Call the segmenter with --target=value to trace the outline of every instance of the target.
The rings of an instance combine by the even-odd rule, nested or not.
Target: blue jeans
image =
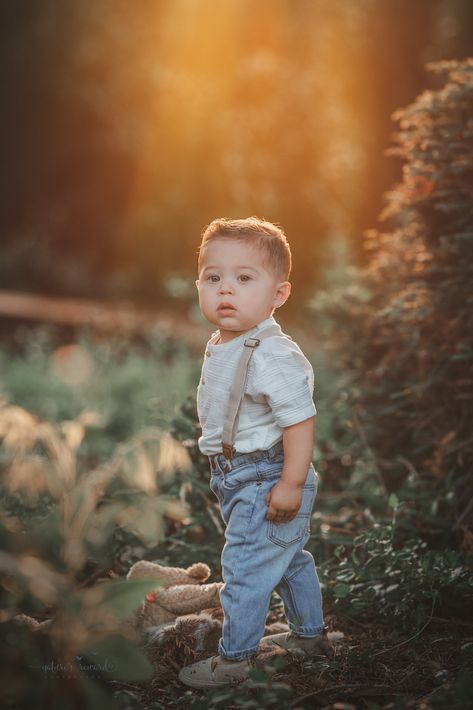
[[[222,454],[210,457],[211,469],[210,487],[219,500],[221,515],[226,525],[225,536],[226,541],[222,553],[222,572],[224,584],[220,594],[224,615],[223,632],[219,644],[219,655],[230,660],[244,660],[255,654],[263,634],[272,590],[276,591],[282,599],[289,628],[301,636],[312,637],[322,634],[324,627],[320,587],[312,555],[303,548],[309,537],[310,518],[317,487],[317,475],[311,464],[302,493],[302,503],[297,516],[288,523],[276,524],[267,520],[266,495],[280,478],[283,464],[282,442],[268,450],[245,454],[236,454],[229,463]]]

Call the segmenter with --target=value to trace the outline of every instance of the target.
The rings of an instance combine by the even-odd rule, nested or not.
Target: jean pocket
[[[310,518],[309,514],[298,514],[294,519],[286,523],[277,524],[271,521],[268,521],[267,535],[269,540],[278,545],[286,548],[303,540],[309,533],[309,528]]]
[[[303,540],[310,534],[310,519],[317,487],[310,475],[308,478],[309,482],[304,485],[302,492],[302,499],[300,508],[296,517],[292,520],[286,523],[277,524],[272,521],[268,521],[267,530],[267,536],[269,540],[282,547],[288,547]]]

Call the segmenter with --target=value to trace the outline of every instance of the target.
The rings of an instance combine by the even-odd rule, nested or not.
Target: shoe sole
[[[198,680],[192,677],[189,678],[187,675],[180,672],[178,676],[179,680],[185,685],[189,687],[198,688],[207,688],[220,687],[242,682],[242,681],[247,680],[247,676],[237,677],[226,680]]]

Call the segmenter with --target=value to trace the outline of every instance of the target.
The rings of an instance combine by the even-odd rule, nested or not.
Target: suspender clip
[[[229,460],[233,457],[234,451],[233,446],[230,444],[226,444],[222,443],[222,449],[224,457],[228,460]]]
[[[246,347],[255,348],[259,346],[261,341],[257,338],[249,338],[244,341],[244,346]]]

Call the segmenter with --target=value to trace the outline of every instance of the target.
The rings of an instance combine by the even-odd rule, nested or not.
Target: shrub
[[[438,544],[462,545],[467,552],[473,552],[473,481],[471,474],[473,459],[473,441],[471,434],[473,367],[473,191],[473,59],[431,65],[431,70],[446,78],[440,88],[423,92],[410,106],[394,114],[401,127],[391,152],[403,159],[402,181],[390,192],[382,218],[391,222],[391,231],[370,231],[365,242],[371,259],[367,268],[354,276],[352,284],[318,301],[317,309],[324,308],[336,326],[333,337],[340,369],[351,376],[342,401],[347,420],[339,422],[340,434],[345,437],[354,461],[370,452],[380,482],[386,491],[396,491],[404,502],[404,523],[411,533]]]
[[[468,617],[473,611],[472,595],[473,589],[473,574],[465,567],[463,553],[453,550],[445,551],[429,550],[426,542],[419,539],[411,539],[399,545],[395,539],[395,528],[391,525],[376,524],[364,533],[355,537],[352,544],[337,547],[333,558],[321,567],[326,600],[330,599],[334,610],[352,616],[396,625],[397,629],[407,632],[418,629],[429,621],[434,613],[447,618]]]

